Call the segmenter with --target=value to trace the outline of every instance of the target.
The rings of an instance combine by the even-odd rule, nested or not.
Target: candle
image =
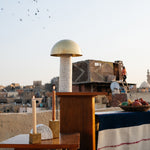
[[[32,101],[32,112],[33,126],[33,134],[36,134],[37,133],[36,124],[36,103],[35,96],[33,96]]]
[[[53,85],[52,99],[52,119],[53,121],[56,120],[56,98],[55,100],[56,94],[55,89],[55,85]]]

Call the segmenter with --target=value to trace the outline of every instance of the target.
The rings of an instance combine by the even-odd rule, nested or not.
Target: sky
[[[53,77],[59,76],[59,57],[54,57],[50,56],[52,47],[59,41],[65,39],[69,39],[75,41],[81,48],[83,55],[84,56],[72,58],[73,62],[90,59],[113,62],[120,59],[126,67],[127,71],[127,82],[132,83],[136,83],[138,88],[142,82],[147,80],[147,69],[150,69],[150,8],[150,0],[0,0],[0,84],[5,86],[14,83],[20,83],[20,85],[32,85],[34,81],[41,80],[43,84],[49,83]]]

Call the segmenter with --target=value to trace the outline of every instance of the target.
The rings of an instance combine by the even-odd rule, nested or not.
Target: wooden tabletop
[[[21,134],[14,137],[8,139],[4,141],[0,142],[0,148],[7,148],[24,149],[29,149],[27,148],[34,149],[61,149],[76,150],[80,148],[80,134],[78,133],[74,133],[76,134],[61,134],[59,138],[52,139],[48,140],[42,140],[40,144],[29,144],[29,134]]]

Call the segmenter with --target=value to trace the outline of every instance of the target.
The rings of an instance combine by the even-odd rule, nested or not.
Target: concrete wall
[[[32,113],[0,113],[0,141],[2,141],[9,138],[19,134],[28,134],[30,131],[32,127]],[[51,115],[51,111],[49,110],[47,111],[37,112],[37,124],[44,124],[48,126],[49,124],[49,119],[50,121],[52,117]]]
[[[132,93],[128,93],[128,98],[132,100],[133,100],[140,98],[144,98],[142,99],[148,102],[150,102],[150,92],[130,92]]]
[[[110,101],[110,105],[111,107],[115,107],[119,106],[120,103],[126,101],[127,101],[127,94],[112,94],[112,100]]]
[[[28,134],[30,131],[32,127],[32,114],[30,113],[0,113],[0,141],[2,141],[9,138],[19,134]],[[51,110],[47,110],[49,111],[45,111],[37,112],[37,124],[44,124],[48,126],[49,122],[49,119],[50,121],[52,117],[51,114]],[[137,98],[141,98],[141,97],[145,100],[149,102],[150,102],[150,92],[146,92],[148,93],[128,93],[128,99],[129,97],[132,101],[133,100]],[[98,106],[96,108],[96,112],[99,111],[114,111],[122,110],[118,107],[104,108],[102,108]],[[57,112],[57,116],[59,117],[59,115]]]
[[[0,113],[0,141],[2,141],[14,136],[18,135],[19,134],[28,134],[32,128],[32,113]],[[52,113],[51,110],[47,110],[49,111],[45,111],[37,112],[37,124],[44,124],[48,126],[49,126],[49,119],[50,121],[52,117]],[[103,108],[94,110],[97,112],[102,111],[118,111],[122,110],[118,107],[112,107],[110,108]],[[56,115],[59,120],[59,112],[57,112]],[[1,147],[0,149],[1,150]]]

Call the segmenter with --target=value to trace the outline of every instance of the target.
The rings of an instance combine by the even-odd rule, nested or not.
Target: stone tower
[[[147,81],[150,85],[150,73],[148,68],[147,73]]]

